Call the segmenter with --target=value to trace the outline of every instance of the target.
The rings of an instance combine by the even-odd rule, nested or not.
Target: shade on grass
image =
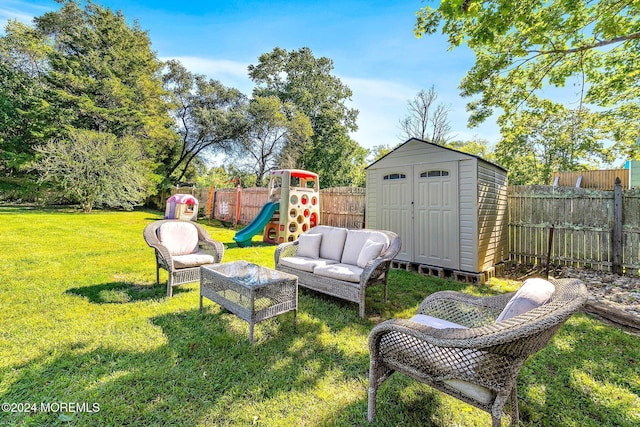
[[[160,211],[114,212],[96,211],[89,215],[71,211],[0,207],[0,394],[4,403],[85,403],[100,406],[98,412],[0,412],[0,425],[185,425],[247,425],[270,426],[312,425],[365,426],[369,357],[366,337],[375,323],[391,317],[410,317],[426,294],[447,289],[486,295],[513,290],[517,284],[495,280],[483,288],[394,270],[390,275],[389,304],[382,304],[382,288],[368,289],[366,319],[359,319],[357,305],[301,289],[296,329],[291,312],[256,325],[256,344],[248,346],[248,325],[209,300],[200,315],[198,283],[175,288],[173,298],[165,298],[166,286],[155,286],[154,253],[144,242],[141,232],[146,224],[161,217]],[[522,426],[631,426],[640,424],[640,340],[581,313],[570,319],[546,348],[526,362],[518,382]],[[397,373],[380,388],[377,421],[379,426],[484,426],[490,423],[489,415]],[[244,259],[272,268],[274,247],[261,244],[256,236],[254,246],[238,249],[232,239],[234,231],[202,221],[214,238],[226,244],[225,261]]]

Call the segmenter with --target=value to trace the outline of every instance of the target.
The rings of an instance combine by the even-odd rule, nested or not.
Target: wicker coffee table
[[[249,341],[253,345],[254,325],[259,322],[289,311],[294,311],[294,326],[296,323],[298,296],[297,286],[298,282],[297,276],[242,261],[201,266],[200,289],[200,313],[203,309],[203,297],[210,299],[249,323]]]

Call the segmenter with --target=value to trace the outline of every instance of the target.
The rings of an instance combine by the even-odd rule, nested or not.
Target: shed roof
[[[502,166],[498,164],[488,161],[478,156],[448,147],[426,141],[416,138],[410,138],[390,152],[375,161],[366,167],[365,169],[367,169],[374,165],[383,159],[391,155],[402,147],[409,143],[413,141],[419,142],[437,147],[444,150],[448,150],[466,156],[479,159],[484,162],[495,166],[507,172],[508,170]]]

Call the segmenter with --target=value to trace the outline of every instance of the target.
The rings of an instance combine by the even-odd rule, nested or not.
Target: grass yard
[[[359,319],[357,305],[300,289],[297,330],[293,326],[293,312],[257,324],[255,346],[248,346],[248,324],[206,299],[205,312],[200,315],[198,283],[175,288],[173,298],[165,298],[166,285],[155,286],[154,255],[142,238],[143,227],[163,214],[153,211],[118,212],[96,211],[88,215],[71,211],[0,207],[0,392],[2,407],[0,426],[120,426],[125,425],[170,426],[283,426],[366,425],[367,393],[369,363],[367,337],[375,323],[393,317],[410,317],[426,294],[447,289],[486,295],[513,290],[518,284],[495,280],[483,288],[399,271],[390,273],[389,303],[384,306],[380,287],[367,290],[367,319]],[[573,316],[545,349],[527,361],[518,380],[522,426],[640,426],[640,339],[583,314]],[[396,373],[380,388],[376,426],[490,426],[489,415]],[[245,259],[272,268],[274,248],[257,242],[252,248],[237,248],[232,239],[233,231],[203,222],[213,237],[226,245],[224,261]],[[69,403],[81,409],[62,411]],[[49,405],[50,412],[41,412],[41,404]]]

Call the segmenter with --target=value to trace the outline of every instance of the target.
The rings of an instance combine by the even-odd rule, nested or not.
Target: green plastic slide
[[[271,219],[279,207],[279,202],[274,202],[268,201],[261,209],[257,216],[245,227],[237,232],[233,238],[239,247],[246,247],[251,245],[251,240],[253,236],[262,232],[264,228]]]

